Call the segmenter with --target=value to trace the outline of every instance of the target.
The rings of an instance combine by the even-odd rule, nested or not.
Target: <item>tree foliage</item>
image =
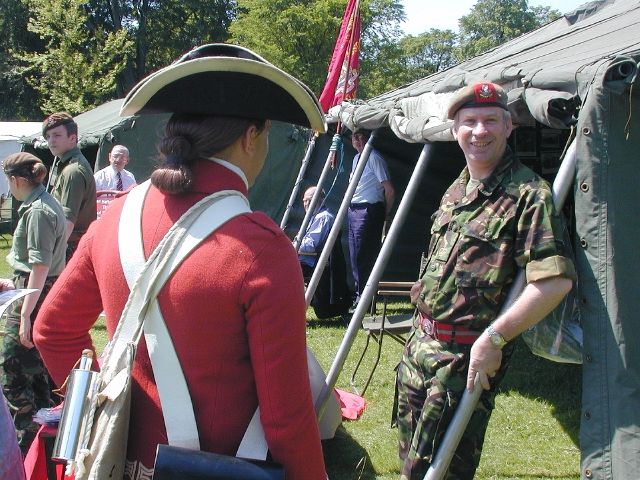
[[[237,19],[233,22],[230,29],[232,41],[252,49],[273,63],[305,82],[314,92],[319,93],[325,83],[329,63],[346,5],[346,0],[238,0],[239,12]],[[362,42],[360,96],[367,90],[366,80],[368,71],[375,66],[381,51],[397,40],[400,34],[399,25],[404,16],[404,9],[398,0],[362,0],[360,6],[362,14]]]
[[[39,118],[43,115],[36,100],[36,94],[30,86],[25,82],[19,68],[19,63],[14,55],[14,51],[32,51],[41,49],[42,45],[37,36],[27,30],[28,8],[21,0],[6,1],[0,2],[0,118],[6,120],[18,120],[34,118]]]
[[[149,73],[170,63],[182,54],[197,45],[225,41],[228,37],[228,28],[236,13],[236,0],[24,0],[24,5],[18,2],[4,2],[13,5],[23,5],[22,12],[11,16],[11,28],[15,29],[21,18],[29,18],[23,30],[39,41],[39,46],[28,45],[11,39],[7,40],[7,68],[0,62],[0,89],[10,88],[2,83],[8,71],[18,72],[14,79],[26,80],[27,89],[33,88],[31,103],[38,106],[45,112],[64,109],[76,114],[113,98],[122,97],[138,81]],[[0,26],[4,29],[5,21]]]
[[[460,46],[456,53],[459,61],[476,56],[540,26],[559,17],[560,13],[547,7],[538,7],[530,8],[527,0],[479,0],[469,14],[460,18],[459,23],[460,31],[459,36]]]
[[[66,110],[74,115],[96,106],[111,98],[115,92],[117,77],[123,70],[132,52],[133,44],[129,39],[126,31],[107,32],[90,24],[88,16],[84,9],[82,0],[30,0],[29,5],[32,16],[29,20],[28,30],[36,34],[45,43],[45,50],[41,52],[27,52],[17,56],[26,64],[23,70],[27,82],[40,94],[42,110],[46,113],[59,110]]]
[[[111,99],[124,96],[136,82],[148,74],[168,64],[195,46],[207,43],[230,41],[250,48],[303,81],[317,94],[322,90],[347,0],[6,0],[0,3],[0,119],[32,119],[54,110],[66,109],[76,114]],[[402,37],[399,25],[406,15],[400,0],[360,0],[362,26],[359,98],[369,98],[450,67],[455,63],[479,54],[556,18],[560,13],[547,7],[529,7],[527,0],[479,0],[468,15],[461,18],[459,36],[450,30],[433,29],[422,34]]]
[[[452,30],[431,29],[430,31],[415,36],[409,35],[401,38],[398,42],[386,46],[378,57],[375,67],[369,73],[367,79],[368,92],[372,95],[377,95],[425,77],[450,67],[456,64],[453,53],[457,43],[457,36]]]

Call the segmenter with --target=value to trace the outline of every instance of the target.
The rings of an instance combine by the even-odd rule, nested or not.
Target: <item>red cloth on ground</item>
[[[234,218],[221,227],[185,260],[163,288],[158,299],[191,393],[203,450],[233,455],[259,402],[262,422],[271,454],[275,461],[284,465],[289,480],[325,479],[325,469],[308,379],[305,345],[305,308],[302,276],[296,255],[290,242],[275,223],[262,213],[251,213]],[[117,227],[124,198],[116,198],[98,221],[94,222],[68,265],[45,300],[35,325],[34,340],[54,380],[60,385],[84,349],[91,345],[89,332],[100,312],[104,309],[109,337],[113,334],[129,292],[119,261]],[[233,188],[247,195],[246,188],[239,176],[223,166],[207,161],[199,161],[194,166],[194,179],[190,192],[182,195],[166,196],[152,186],[145,202],[142,219],[144,251],[147,257],[174,222],[192,205],[212,192]],[[145,341],[141,338],[133,373],[132,412],[127,460],[142,462],[148,468],[153,466],[156,444],[168,442]]]
[[[364,398],[355,394],[335,388],[334,389],[339,400],[343,419],[352,420],[356,420],[364,411],[366,406],[366,402]]]

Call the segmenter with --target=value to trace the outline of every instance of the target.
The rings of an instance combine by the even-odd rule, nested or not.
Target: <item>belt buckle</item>
[[[432,320],[428,316],[421,312],[420,313],[420,322],[422,329],[425,334],[429,336],[433,339],[437,339],[435,326]]]

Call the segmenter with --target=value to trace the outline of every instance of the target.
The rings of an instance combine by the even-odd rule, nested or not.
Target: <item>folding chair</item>
[[[384,335],[389,336],[403,346],[406,340],[404,335],[411,330],[413,322],[413,313],[387,316],[388,301],[390,297],[404,297],[409,298],[410,290],[414,282],[388,282],[380,281],[378,285],[376,297],[380,297],[383,303],[381,316],[376,315],[376,299],[373,300],[371,315],[364,318],[362,324],[366,337],[365,346],[352,373],[350,381],[352,388],[356,394],[363,396],[367,389],[372,379],[380,360]],[[356,384],[356,376],[368,349],[371,339],[377,344],[376,358],[360,393]]]
[[[410,291],[415,282],[405,282],[379,281],[376,295],[373,299],[371,309],[371,315],[364,318],[362,324],[366,337],[365,346],[351,376],[350,383],[355,393],[364,396],[381,358],[382,345],[385,334],[402,345],[406,342],[405,334],[409,333],[413,326],[414,313],[387,316],[387,309],[389,297],[401,297],[410,298]],[[356,385],[356,375],[367,351],[372,337],[378,346],[374,363],[361,392],[359,394]],[[418,279],[423,275],[427,260],[426,256],[423,252],[420,259]],[[382,316],[376,316],[376,301],[378,297],[383,298]]]

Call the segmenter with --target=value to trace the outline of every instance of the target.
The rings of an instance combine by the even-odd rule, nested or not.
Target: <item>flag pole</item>
[[[343,62],[346,61],[347,65],[345,72],[341,101],[346,99],[349,82],[349,78],[351,74],[351,70],[353,57],[353,48],[356,35],[356,28],[359,17],[359,6],[360,0],[356,0],[355,6],[352,15],[353,24],[350,32],[349,33],[349,39],[347,51],[347,56]],[[331,168],[335,168],[336,161],[338,140],[331,143],[332,144],[327,161],[331,166]],[[339,136],[342,125],[341,119],[338,118],[335,135]],[[354,85],[353,94],[354,98],[357,89],[357,85]],[[334,150],[334,144],[336,147]]]
[[[348,3],[334,50],[330,66],[328,78],[320,98],[320,102],[324,111],[328,111],[334,103],[336,98],[343,100],[348,93],[349,77],[352,71],[353,53],[356,38],[359,34],[359,0],[355,0],[354,4]],[[297,234],[293,240],[293,245],[297,252],[310,221],[321,194],[322,186],[329,173],[329,169],[334,169],[336,153],[340,139],[339,134],[342,122],[339,121],[324,167],[318,182],[317,188]],[[341,94],[336,95],[336,89],[342,76],[343,67],[345,72]],[[339,69],[337,78],[335,74],[339,61]],[[346,43],[346,51],[340,47]],[[355,83],[353,92],[357,88]],[[340,41],[346,38],[346,42]]]

